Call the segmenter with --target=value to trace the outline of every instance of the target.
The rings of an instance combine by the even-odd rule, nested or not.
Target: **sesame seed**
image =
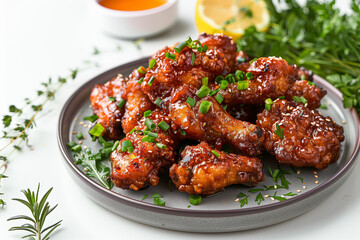
[[[76,134],[78,132],[74,131],[73,130],[72,134]]]
[[[304,184],[303,189],[306,189],[306,186]]]
[[[346,124],[346,121],[344,120],[341,122],[344,124]]]
[[[275,200],[272,196],[271,199],[273,202]]]
[[[82,141],[80,141],[77,143],[81,145],[82,143]]]
[[[268,195],[264,195],[264,198],[268,198],[270,196]]]
[[[86,128],[89,126],[86,124],[82,125]]]
[[[206,123],[204,123],[203,126],[204,128],[206,125]]]
[[[239,200],[240,199],[235,199],[235,202],[238,202]]]
[[[85,140],[88,138],[84,137],[82,138]]]
[[[83,146],[84,149],[87,149],[87,146]]]
[[[300,193],[302,191],[300,190],[296,190],[296,192]]]
[[[300,174],[300,170],[297,170],[297,174],[299,175]]]
[[[281,195],[281,197],[286,197],[283,195]]]
[[[318,175],[313,175],[315,176],[313,177],[317,179],[318,177]]]
[[[277,185],[274,185],[274,189],[277,189]]]
[[[85,123],[83,122],[79,122],[80,125],[83,125]]]
[[[330,122],[331,120],[332,119],[326,118],[326,121]]]
[[[320,181],[315,181],[315,184],[318,184],[319,182]]]
[[[317,174],[317,172],[315,171],[313,171],[313,174]]]

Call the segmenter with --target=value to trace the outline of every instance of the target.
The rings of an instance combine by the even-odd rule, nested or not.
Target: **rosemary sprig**
[[[41,239],[46,240],[50,238],[50,234],[57,228],[61,225],[62,220],[59,221],[47,227],[43,227],[47,217],[57,206],[51,207],[47,199],[51,192],[53,188],[50,188],[39,200],[39,194],[40,184],[39,184],[36,192],[29,190],[31,189],[22,190],[23,194],[25,195],[26,199],[19,199],[15,198],[14,200],[19,202],[28,207],[31,212],[32,216],[20,215],[9,218],[8,221],[17,220],[25,220],[29,222],[20,226],[10,228],[9,231],[17,231],[19,230],[29,232],[21,238],[27,238],[41,240]]]

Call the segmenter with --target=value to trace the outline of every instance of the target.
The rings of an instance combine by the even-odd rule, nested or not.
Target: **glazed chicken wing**
[[[260,159],[232,154],[226,154],[223,152],[213,150],[206,142],[202,142],[195,146],[187,146],[181,154],[181,159],[178,164],[174,164],[170,169],[170,176],[173,182],[180,191],[190,193],[188,194],[210,195],[222,190],[227,186],[234,184],[242,184],[250,187],[255,186],[260,182],[264,180],[264,176],[262,172],[262,164]]]
[[[282,164],[291,165],[298,167],[314,167],[320,169],[324,169],[331,163],[338,159],[340,150],[340,142],[344,141],[343,127],[339,126],[329,117],[323,117],[318,111],[308,109],[302,104],[285,100],[276,100],[272,106],[270,111],[265,110],[258,115],[257,124],[263,129],[265,136],[264,145],[267,151],[275,155],[276,159]]]

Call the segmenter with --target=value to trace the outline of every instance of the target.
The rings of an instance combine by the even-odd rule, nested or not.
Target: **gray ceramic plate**
[[[352,171],[359,151],[359,120],[355,109],[343,109],[342,104],[341,93],[324,80],[315,76],[314,80],[317,85],[326,89],[328,93],[322,102],[328,106],[327,110],[319,110],[325,115],[329,115],[338,123],[344,126],[346,139],[342,144],[339,160],[324,170],[318,171],[314,174],[315,169],[305,168],[298,169],[282,168],[290,173],[286,177],[291,184],[288,189],[277,189],[252,193],[251,189],[238,185],[229,187],[223,192],[202,199],[202,204],[195,206],[189,204],[189,194],[179,192],[172,184],[170,192],[167,176],[163,177],[158,186],[145,189],[137,192],[128,190],[123,190],[115,187],[111,190],[106,189],[84,174],[83,169],[74,164],[72,154],[66,147],[67,142],[76,140],[73,131],[81,132],[90,139],[87,135],[88,128],[83,125],[79,124],[84,116],[92,115],[89,99],[90,93],[95,84],[105,83],[119,73],[127,76],[134,68],[147,64],[147,57],[139,60],[114,68],[90,80],[77,90],[64,105],[60,116],[58,128],[58,142],[61,152],[64,157],[66,166],[74,180],[87,195],[102,206],[122,216],[135,221],[157,227],[181,231],[198,232],[226,232],[244,230],[262,227],[288,220],[312,209],[342,185]],[[264,162],[265,182],[260,184],[256,189],[274,185],[274,180],[270,177],[268,166],[274,169],[277,165],[272,156],[266,156]],[[145,194],[150,196],[155,193],[161,194],[166,202],[166,207],[157,206],[152,203],[152,198],[141,200]],[[295,196],[284,196],[288,200],[280,201],[271,198],[275,193],[279,196],[292,192],[298,194]],[[95,150],[100,146],[86,139],[83,144]],[[242,197],[236,197],[241,192],[246,194],[248,203],[241,207]],[[255,200],[260,192],[262,196],[269,195],[258,205]]]

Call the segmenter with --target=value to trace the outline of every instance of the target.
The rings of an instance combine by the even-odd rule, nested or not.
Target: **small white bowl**
[[[116,37],[133,39],[155,35],[169,28],[176,20],[178,13],[177,4],[178,0],[169,0],[164,4],[158,7],[146,10],[136,11],[124,11],[109,9],[99,4],[99,0],[92,0],[92,9],[95,16],[94,22],[106,33]]]

